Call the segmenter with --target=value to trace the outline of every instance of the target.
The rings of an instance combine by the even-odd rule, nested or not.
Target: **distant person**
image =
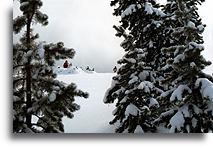
[[[116,65],[113,69],[113,72],[116,73],[117,72],[117,68]]]
[[[63,65],[63,68],[68,68],[69,66],[69,64],[67,60],[66,60]]]
[[[90,71],[90,69],[88,65],[86,68],[87,71]]]

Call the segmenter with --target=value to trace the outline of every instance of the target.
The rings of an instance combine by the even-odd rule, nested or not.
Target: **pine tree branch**
[[[18,79],[14,79],[13,81],[13,85],[18,82],[21,81],[23,81],[27,79],[25,78],[20,78]]]
[[[49,123],[41,117],[37,116],[39,115],[33,114],[31,114],[35,116],[46,123],[48,126]],[[44,129],[45,129],[45,128],[44,127]]]
[[[36,126],[41,127],[44,131],[45,129],[45,127],[39,124],[33,123],[32,122],[32,126]]]
[[[24,67],[26,65],[16,65],[12,67],[14,68],[12,69],[15,69],[19,67]]]
[[[213,76],[210,75],[203,72],[200,72],[199,75],[201,77],[207,78],[209,81],[213,82]]]

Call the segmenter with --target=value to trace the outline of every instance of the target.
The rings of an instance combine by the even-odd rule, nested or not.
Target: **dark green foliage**
[[[205,26],[202,22],[197,11],[198,10],[197,5],[202,3],[204,0],[168,0],[168,4],[164,6],[164,11],[168,16],[164,19],[166,39],[169,43],[162,49],[162,53],[167,55],[168,57],[165,64],[164,73],[164,79],[161,81],[163,86],[167,86],[166,92],[161,96],[160,101],[162,113],[160,117],[156,121],[169,128],[171,132],[197,133],[206,132],[212,131],[213,125],[212,119],[212,115],[206,113],[207,106],[211,104],[210,100],[202,97],[199,88],[195,87],[196,82],[199,78],[203,78],[208,77],[202,71],[205,67],[211,64],[211,62],[205,60],[201,53],[205,48],[201,45],[204,43],[202,33],[204,32]],[[184,122],[180,124],[180,127],[176,126],[173,121],[178,118]],[[171,114],[163,115],[166,112],[171,112]],[[212,79],[211,76],[208,76],[209,79]],[[205,126],[208,124],[210,126]]]
[[[192,133],[211,132],[213,128],[212,116],[213,104],[209,98],[203,96],[202,91],[204,83],[209,84],[213,80],[212,76],[206,74],[201,71],[206,67],[212,63],[205,60],[201,53],[205,48],[200,44],[204,43],[202,34],[205,28],[199,16],[197,5],[205,1],[203,0],[168,0],[167,4],[163,7],[163,13],[158,9],[162,7],[153,0],[144,1],[142,0],[133,0],[129,1],[123,0],[113,0],[110,5],[115,7],[113,15],[121,17],[120,26],[114,26],[117,32],[116,36],[125,38],[121,45],[126,53],[122,59],[118,61],[121,66],[113,80],[111,88],[108,89],[104,100],[105,103],[112,103],[116,102],[116,110],[113,112],[114,118],[109,124],[114,124],[118,127],[116,132],[127,132],[131,133],[138,132],[171,132],[187,132]],[[154,106],[150,106],[150,102],[156,102]]]
[[[70,84],[68,85],[55,79],[56,75],[53,70],[55,60],[73,58],[75,54],[74,49],[65,48],[62,42],[55,44],[51,43],[51,44],[38,43],[35,41],[40,36],[37,34],[33,35],[32,24],[38,23],[42,25],[48,25],[48,16],[39,11],[42,5],[41,0],[20,0],[20,9],[23,14],[15,19],[13,23],[14,29],[14,33],[20,33],[20,31],[26,27],[26,31],[21,38],[19,43],[15,44],[13,48],[13,119],[13,133],[23,133],[30,132],[35,133],[39,132],[52,133],[57,133],[64,132],[64,127],[61,119],[65,116],[69,118],[73,118],[73,112],[79,110],[80,106],[74,103],[76,97],[82,97],[87,98],[88,94],[80,90],[78,90],[75,84]]]
[[[111,6],[117,6],[113,14],[121,17],[121,26],[114,26],[117,32],[116,36],[120,37],[124,37],[124,41],[121,43],[121,47],[123,47],[126,53],[122,59],[118,61],[121,66],[113,80],[111,88],[108,89],[104,101],[106,103],[111,103],[116,102],[116,109],[113,113],[114,119],[109,123],[118,125],[116,132],[120,133],[125,132],[133,133],[136,132],[156,132],[156,126],[151,123],[158,117],[158,109],[159,105],[156,99],[162,92],[158,85],[157,74],[158,65],[160,58],[163,41],[162,34],[162,19],[165,15],[158,8],[161,6],[153,0],[148,1],[142,0],[133,0],[129,1],[121,0],[115,0],[111,2]],[[147,11],[149,7],[152,11]]]

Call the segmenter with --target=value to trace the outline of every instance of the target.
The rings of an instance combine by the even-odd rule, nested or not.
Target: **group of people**
[[[72,64],[67,61],[69,60],[65,60],[64,65],[63,63],[63,68],[68,68],[72,66]],[[116,73],[117,72],[117,68],[116,65],[113,69],[113,72]],[[87,67],[87,70],[89,70],[89,67]]]

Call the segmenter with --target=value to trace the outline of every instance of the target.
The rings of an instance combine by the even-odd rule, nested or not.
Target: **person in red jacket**
[[[66,60],[64,64],[63,63],[63,68],[68,68],[69,66],[69,64],[67,60]]]

